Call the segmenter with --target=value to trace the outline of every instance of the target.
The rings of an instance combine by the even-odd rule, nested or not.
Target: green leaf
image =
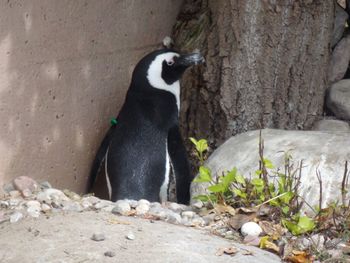
[[[234,182],[236,175],[237,170],[238,169],[234,168],[224,176],[221,179],[221,181],[225,189],[226,190],[227,190],[231,183]]]
[[[263,179],[257,178],[255,178],[251,180],[251,182],[254,186],[258,187],[262,187],[264,186],[264,182]]]
[[[270,205],[278,207],[280,205],[278,201],[275,199],[276,200],[271,200],[269,203]]]
[[[274,169],[275,167],[269,159],[263,159],[264,165],[266,168],[270,169]]]
[[[212,180],[211,173],[210,169],[204,166],[200,166],[199,169],[199,173],[198,177],[193,180],[195,182],[200,183],[207,182],[211,182]]]
[[[206,195],[198,195],[192,198],[195,198],[193,199],[199,200],[205,202],[209,201],[210,198]]]
[[[262,170],[256,170],[255,173],[258,177],[259,176],[262,174]]]
[[[289,207],[287,206],[284,206],[282,207],[282,211],[286,216],[289,212]]]
[[[237,174],[236,177],[236,182],[242,184],[244,187],[246,184],[245,178],[241,175]]]
[[[235,194],[235,195],[240,197],[244,199],[248,198],[247,197],[247,193],[244,192],[238,189],[233,189],[233,191]]]
[[[315,224],[314,220],[306,216],[300,216],[297,224],[293,222],[283,219],[282,220],[283,225],[294,235],[298,235],[311,231],[315,228]]]
[[[289,204],[291,200],[294,196],[294,193],[292,192],[286,192],[285,194],[280,197],[279,196],[279,200],[285,204]]]
[[[302,228],[304,232],[303,233],[311,231],[315,228],[315,221],[313,219],[306,216],[301,216],[299,219],[298,226]]]
[[[292,222],[285,219],[282,219],[282,224],[294,235],[298,235],[302,233],[302,231],[300,227],[296,224]]]
[[[201,139],[197,142],[196,147],[197,151],[201,153],[202,153],[208,149],[208,147],[207,140],[203,139]]]
[[[192,143],[196,146],[197,146],[198,142],[195,138],[191,137],[189,138]]]
[[[212,185],[208,187],[208,189],[210,192],[217,193],[221,193],[225,192],[225,189],[223,185],[221,184],[215,184],[217,185]]]

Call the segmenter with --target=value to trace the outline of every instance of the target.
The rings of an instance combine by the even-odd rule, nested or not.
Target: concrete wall
[[[39,181],[47,180],[56,187],[67,188],[79,192],[84,190],[92,160],[99,144],[109,126],[109,119],[117,114],[123,102],[133,68],[138,59],[149,51],[158,47],[165,35],[169,35],[182,1],[177,0],[22,0],[0,1],[0,186],[18,176],[23,175],[30,176]]]

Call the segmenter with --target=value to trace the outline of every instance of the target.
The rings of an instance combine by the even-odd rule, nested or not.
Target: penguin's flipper
[[[88,193],[91,192],[95,182],[100,170],[101,166],[105,159],[109,146],[111,138],[111,135],[114,129],[113,125],[108,131],[103,140],[98,150],[92,165],[90,172],[89,180],[88,185]]]
[[[180,132],[179,128],[177,125],[169,130],[168,137],[168,151],[171,161],[176,183],[176,194],[178,203],[188,204],[190,197],[190,186],[192,179],[190,172],[190,167],[188,162],[187,155]]]

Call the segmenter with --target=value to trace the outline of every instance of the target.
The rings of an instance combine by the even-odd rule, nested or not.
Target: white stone
[[[89,208],[93,205],[87,200],[82,200],[81,203],[82,207],[85,209]]]
[[[10,191],[9,194],[11,198],[17,198],[21,196],[21,193],[17,190],[12,190],[14,191]]]
[[[123,200],[118,200],[115,204],[115,205],[112,211],[113,214],[117,214],[126,215],[130,212],[131,208],[129,203],[127,201]]]
[[[133,232],[129,232],[126,236],[127,239],[130,240],[134,240],[135,238],[135,236]]]
[[[244,236],[248,236],[246,235],[253,236],[259,236],[262,232],[263,231],[262,229],[257,223],[253,222],[248,222],[244,224],[243,224],[241,228],[241,234]]]
[[[134,200],[132,200],[126,199],[125,202],[126,200],[129,204],[131,208],[136,208],[138,204],[138,201]]]
[[[94,205],[100,201],[100,199],[94,196],[87,196],[82,198],[82,202],[86,201],[87,202],[92,203],[90,204]]]
[[[23,200],[19,199],[15,198],[16,199],[10,199],[8,202],[9,206],[11,207],[18,206],[21,202]]]
[[[65,211],[80,212],[83,210],[83,209],[79,202],[75,201],[64,201],[63,203],[62,201],[63,208],[61,208]]]
[[[45,189],[37,194],[37,197],[36,197],[38,201],[43,202],[49,203],[53,201],[55,201],[59,203],[63,201],[69,201],[69,198],[61,191],[57,189],[51,188],[47,188],[49,189]]]
[[[197,214],[195,212],[191,211],[184,211],[181,213],[182,217],[190,219],[195,218],[193,217]]]
[[[149,202],[147,203],[149,204],[145,203],[139,203],[139,204],[136,208],[136,215],[142,215],[146,214],[149,210],[150,209]]]
[[[169,209],[177,213],[179,213],[183,211],[184,210],[182,206],[181,205],[177,203],[171,202],[171,204],[170,202],[168,206],[169,208]]]
[[[113,205],[109,205],[107,206],[106,206],[102,208],[101,207],[101,211],[108,212],[112,212],[112,210],[113,210],[115,206]]]
[[[26,205],[29,209],[29,207],[33,207],[40,208],[41,206],[40,202],[35,200],[31,200],[26,202]]]
[[[182,219],[180,215],[178,213],[172,212],[173,213],[168,213],[165,219],[166,222],[173,224],[180,224],[182,223]]]
[[[95,208],[97,209],[101,209],[108,206],[113,205],[114,205],[113,202],[112,202],[108,200],[101,200],[95,204]]]
[[[51,208],[47,203],[46,205],[45,203],[41,205],[41,210],[44,212],[50,211],[51,209]]]
[[[23,214],[20,212],[17,211],[13,213],[10,217],[10,221],[11,223],[15,223],[19,221],[19,220],[23,218]]]
[[[204,219],[199,216],[196,216],[190,221],[192,226],[202,226],[202,227],[206,225],[206,223]]]
[[[41,208],[41,206],[37,207],[38,206],[30,206],[29,208],[28,206],[27,212],[29,216],[36,218],[40,216]]]
[[[150,206],[150,202],[149,201],[144,199],[140,199],[138,202],[138,205],[145,204],[149,206]]]
[[[201,209],[204,205],[202,201],[198,200],[197,200],[192,203],[192,207],[196,208],[197,209]]]

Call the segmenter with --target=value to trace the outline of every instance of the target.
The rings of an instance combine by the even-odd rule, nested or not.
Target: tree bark
[[[307,129],[323,114],[324,97],[327,86],[327,70],[330,54],[330,43],[333,26],[335,2],[331,0],[186,0],[174,29],[175,48],[188,52],[198,47],[206,58],[206,65],[192,69],[186,74],[182,83],[182,109],[180,115],[183,135],[186,138],[191,136],[205,138],[215,147],[231,136],[248,130],[264,128]]]

